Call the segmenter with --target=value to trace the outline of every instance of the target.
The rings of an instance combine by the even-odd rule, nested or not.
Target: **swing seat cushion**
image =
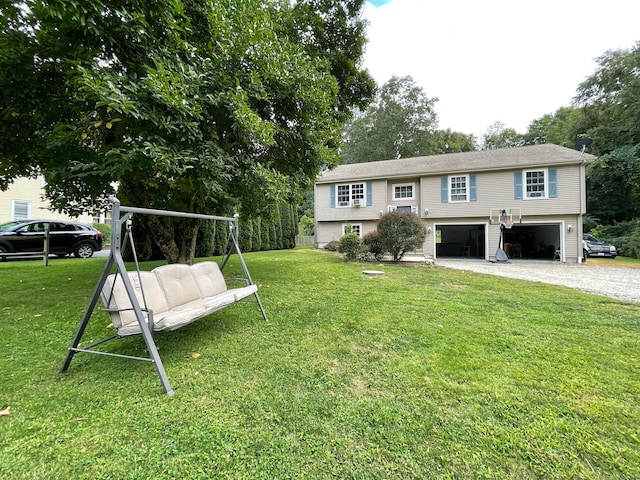
[[[257,292],[257,286],[253,284],[244,287],[228,289],[226,282],[216,262],[202,262],[194,265],[172,264],[161,266],[149,272],[127,272],[128,277],[134,289],[136,298],[143,311],[144,320],[149,323],[149,311],[152,311],[153,325],[149,327],[155,332],[174,330],[237,302]],[[141,330],[121,276],[111,274],[105,283],[102,292],[102,297],[118,335],[125,336],[140,334]]]

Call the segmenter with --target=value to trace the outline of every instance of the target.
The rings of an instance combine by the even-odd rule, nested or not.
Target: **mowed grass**
[[[367,265],[343,262],[337,255],[306,249],[245,254],[246,260],[271,322],[265,324],[255,303],[241,303],[155,340],[176,395],[164,396],[151,363],[78,353],[66,374],[57,373],[105,260],[56,259],[47,268],[37,261],[0,263],[0,347],[0,410],[10,406],[10,416],[0,416],[0,479],[338,478],[343,479],[640,479],[640,306],[564,288],[421,265]],[[144,342],[139,337],[106,343],[105,350],[144,356]],[[100,311],[93,316],[83,344],[110,334],[108,317]],[[240,274],[240,264],[234,256],[224,273]],[[366,277],[362,269],[383,269],[384,276]]]

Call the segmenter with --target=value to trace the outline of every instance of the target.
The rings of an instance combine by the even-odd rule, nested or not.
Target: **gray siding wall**
[[[577,214],[584,213],[584,178],[583,167],[577,166],[556,167],[558,196],[555,198],[514,199],[514,170],[480,173],[476,174],[477,200],[464,202],[446,203],[441,203],[441,176],[422,177],[420,181],[421,199],[421,213],[424,217],[424,209],[429,208],[428,217],[453,218],[471,217],[475,216],[488,218],[490,209],[497,208],[522,208],[522,216]]]

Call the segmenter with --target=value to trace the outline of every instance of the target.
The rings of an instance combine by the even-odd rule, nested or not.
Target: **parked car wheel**
[[[585,248],[583,251],[583,262],[586,262],[588,257],[588,252]]]
[[[0,262],[5,261],[7,257],[2,255],[2,253],[6,253],[6,249],[0,246]]]
[[[74,256],[80,258],[90,258],[94,253],[94,249],[91,245],[87,244],[82,244],[78,246],[77,246],[74,251]]]

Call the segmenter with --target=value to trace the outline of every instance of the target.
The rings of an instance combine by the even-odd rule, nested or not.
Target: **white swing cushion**
[[[232,304],[256,292],[258,287],[252,284],[241,288],[228,289],[224,278],[216,262],[202,262],[191,266],[182,264],[172,264],[161,266],[149,272],[140,272],[141,287],[137,272],[128,272],[141,308],[145,308],[145,298],[147,308],[153,311],[153,322],[152,331],[157,332],[174,330]],[[122,280],[121,276],[109,275],[102,292],[102,297],[108,309],[113,324],[119,336],[141,334],[141,329],[131,308],[131,304]],[[114,278],[118,279],[111,295]],[[148,321],[148,314],[143,311],[144,318]],[[144,300],[142,295],[144,289]]]
[[[121,276],[113,274],[108,276],[102,291],[102,297],[111,318],[113,325],[120,335],[121,330],[126,332],[132,328],[139,333],[140,329]],[[137,300],[143,310],[145,307],[142,292],[144,288],[144,295],[148,309],[153,310],[156,322],[158,317],[169,310],[164,294],[153,272],[141,271],[139,272],[128,272],[128,277],[133,286]],[[148,314],[143,312],[146,321],[148,321]],[[112,285],[113,292],[111,295]],[[115,279],[115,287],[113,285]]]

